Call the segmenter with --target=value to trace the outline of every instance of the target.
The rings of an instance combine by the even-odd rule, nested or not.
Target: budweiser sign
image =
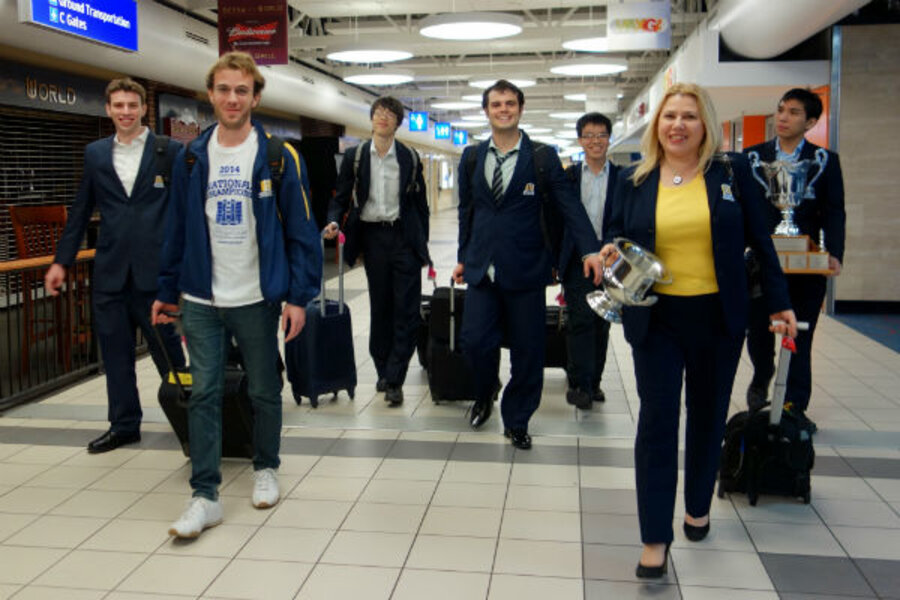
[[[287,0],[269,0],[262,2],[247,0],[218,0],[219,55],[232,51],[243,51],[250,54],[259,65],[284,64],[288,63],[287,18]]]

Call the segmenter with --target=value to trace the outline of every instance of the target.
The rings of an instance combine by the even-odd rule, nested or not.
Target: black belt
[[[382,221],[362,221],[365,225],[373,227],[388,228],[392,228],[400,225],[400,219],[396,219],[392,221],[380,220]]]

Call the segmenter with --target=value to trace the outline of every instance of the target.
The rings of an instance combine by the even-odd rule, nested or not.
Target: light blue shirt
[[[802,139],[793,152],[787,153],[782,150],[780,144],[780,139],[776,137],[775,139],[776,151],[776,159],[780,161],[791,162],[797,162],[800,158],[800,154],[805,143],[805,138]]]
[[[595,175],[586,162],[582,163],[581,192],[581,199],[598,239],[602,238],[603,217],[609,178],[609,161],[607,160],[599,173]]]

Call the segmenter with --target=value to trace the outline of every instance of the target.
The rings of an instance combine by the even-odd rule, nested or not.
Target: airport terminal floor
[[[607,402],[583,413],[566,404],[564,372],[547,369],[542,404],[532,421],[533,450],[516,451],[501,434],[498,410],[482,431],[471,432],[464,416],[469,403],[432,403],[425,373],[413,358],[401,408],[390,408],[375,390],[375,371],[367,352],[368,311],[364,272],[358,267],[346,275],[347,300],[352,311],[359,382],[353,402],[343,393],[313,410],[307,402],[298,407],[285,387],[280,504],[269,510],[254,510],[249,499],[252,488],[249,461],[227,460],[223,465],[225,522],[189,542],[175,541],[166,532],[189,498],[189,466],[155,400],[158,378],[148,357],[138,363],[145,418],[142,443],[99,455],[87,455],[85,444],[107,428],[104,380],[99,376],[0,417],[0,599],[105,599],[228,598],[360,600],[394,599],[585,600],[642,598],[700,600],[900,598],[900,355],[827,316],[821,319],[814,348],[814,390],[809,413],[818,425],[811,503],[764,496],[754,508],[740,495],[713,500],[711,534],[701,543],[688,542],[681,531],[682,499],[676,507],[676,535],[667,576],[655,585],[638,582],[633,573],[640,554],[632,450],[638,402],[630,352],[619,326],[614,326],[603,385]],[[441,282],[446,281],[455,262],[456,211],[447,209],[432,216],[432,252]],[[742,409],[750,371],[744,355],[733,391],[731,413]],[[509,377],[505,355],[500,377]]]

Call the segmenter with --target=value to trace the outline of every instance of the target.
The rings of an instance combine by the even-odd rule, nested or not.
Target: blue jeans
[[[231,308],[221,308],[185,301],[182,308],[182,322],[187,344],[193,383],[189,406],[190,455],[192,466],[191,486],[194,495],[217,501],[221,475],[222,401],[227,350],[227,332],[234,336],[242,355],[254,417],[253,444],[254,448],[253,469],[278,468],[282,420],[281,379],[278,369],[277,329],[280,315],[280,304],[266,302]]]

